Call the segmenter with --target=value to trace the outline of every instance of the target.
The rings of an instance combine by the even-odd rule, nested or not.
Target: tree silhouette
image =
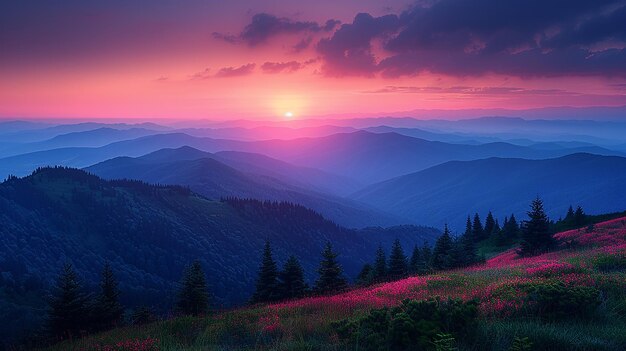
[[[200,262],[196,260],[186,270],[183,276],[176,306],[176,310],[182,314],[198,316],[207,313],[209,308],[209,297],[205,275],[202,269]]]
[[[479,216],[478,213],[476,213],[473,220],[472,230],[472,234],[474,238],[475,241],[479,241],[483,239],[484,237],[484,230]]]
[[[392,247],[389,262],[388,276],[392,279],[397,279],[402,278],[406,276],[408,272],[408,268],[407,259],[403,249],[398,239],[396,239],[393,244]]]
[[[270,242],[266,240],[263,252],[262,260],[256,285],[256,289],[251,302],[255,303],[275,301],[279,299],[280,295],[278,277],[278,271],[276,262],[274,261]]]
[[[520,249],[518,250],[518,254],[525,256],[532,255],[554,248],[556,244],[555,240],[552,236],[550,229],[550,223],[544,209],[542,200],[538,197],[531,203],[531,209],[528,213],[529,220],[524,222],[522,232],[522,240]]]
[[[48,327],[52,336],[62,339],[71,339],[80,335],[80,330],[85,330],[88,322],[88,315],[89,311],[87,305],[88,297],[82,290],[80,281],[71,264],[68,263],[64,265],[55,285],[53,294],[49,302]]]
[[[280,280],[280,298],[291,299],[301,297],[305,295],[308,288],[304,280],[304,271],[299,261],[295,256],[291,255],[286,262],[283,269],[279,274]]]
[[[373,280],[377,282],[381,282],[386,280],[388,271],[386,258],[385,251],[380,244],[377,250],[373,268]]]
[[[338,255],[333,250],[332,245],[329,241],[325,246],[325,247],[322,253],[322,259],[318,271],[319,276],[315,286],[315,291],[321,294],[331,293],[343,290],[347,287],[347,283],[342,273],[342,269],[337,260]]]
[[[447,224],[446,224],[444,228],[444,232],[437,240],[433,250],[432,265],[434,269],[448,269],[453,267],[454,259],[451,254],[453,247],[453,243]]]
[[[98,329],[105,330],[112,328],[120,324],[123,318],[124,310],[119,301],[120,292],[118,287],[118,283],[111,268],[110,264],[106,262],[101,275],[100,292],[98,296],[94,310],[95,319]]]

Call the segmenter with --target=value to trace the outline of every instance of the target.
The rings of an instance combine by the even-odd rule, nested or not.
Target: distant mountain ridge
[[[491,210],[500,218],[515,213],[519,218],[523,218],[531,200],[537,196],[542,197],[554,220],[565,213],[569,205],[581,205],[588,213],[607,213],[626,210],[626,158],[621,157],[586,154],[574,154],[558,158],[539,160],[496,158],[469,161],[452,161],[418,172],[396,178],[366,187],[351,196],[355,199],[428,225],[440,225],[446,222],[458,230],[462,230],[467,215],[478,212],[482,215]]]
[[[196,192],[213,199],[231,196],[269,200],[290,201],[314,209],[333,221],[349,227],[362,227],[376,225],[392,225],[414,223],[408,219],[400,218],[383,212],[349,199],[345,199],[331,194],[340,190],[346,191],[359,189],[354,182],[313,169],[298,167],[261,155],[237,152],[220,152],[215,155],[185,146],[177,149],[164,149],[137,158],[119,157],[86,168],[86,170],[106,179],[136,179],[152,183],[179,185],[188,186]]]

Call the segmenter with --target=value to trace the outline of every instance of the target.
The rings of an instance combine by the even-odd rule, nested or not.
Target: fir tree
[[[565,222],[572,223],[574,219],[574,215],[575,215],[572,205],[570,205],[567,212],[565,217],[564,220]]]
[[[476,242],[482,240],[484,235],[484,230],[479,216],[478,213],[476,213],[473,220],[472,230],[472,234],[474,239]]]
[[[459,258],[460,264],[466,266],[471,265],[477,262],[477,256],[476,249],[471,229],[471,223],[468,231],[467,227],[465,233],[461,236],[459,244],[461,248],[461,257]]]
[[[108,330],[118,325],[123,319],[124,310],[119,301],[120,292],[118,287],[118,283],[116,279],[109,263],[106,262],[102,272],[100,287],[101,291],[97,298],[96,305],[94,309],[94,318],[97,324],[97,328],[101,330]]]
[[[304,280],[304,272],[300,263],[296,257],[292,255],[288,259],[285,264],[283,270],[280,274],[280,281],[281,287],[280,291],[283,298],[288,299],[298,298],[303,296],[306,294],[307,286]]]
[[[402,247],[399,240],[397,238],[393,243],[389,261],[389,265],[388,276],[393,279],[397,279],[405,277],[407,275],[408,271],[407,259],[405,255]]]
[[[484,233],[484,238],[486,238],[494,234],[495,230],[495,221],[493,215],[491,211],[489,211],[487,216],[485,220]]]
[[[187,315],[199,316],[207,313],[209,308],[209,297],[205,275],[202,269],[200,262],[196,259],[185,271],[183,275],[176,305],[177,312]]]
[[[464,235],[468,236],[472,236],[472,222],[469,215],[468,215],[466,223],[466,228],[464,234]]]
[[[373,268],[373,280],[377,282],[381,282],[387,279],[387,264],[385,252],[380,244],[377,250]]]
[[[269,302],[278,300],[280,296],[277,265],[273,258],[271,246],[269,241],[266,241],[265,244],[260,268],[256,285],[256,290],[252,298],[251,302],[254,303]]]
[[[358,275],[356,280],[357,284],[363,286],[367,286],[371,284],[373,280],[373,273],[374,271],[372,265],[368,263],[366,263],[361,270]]]
[[[452,268],[455,259],[451,256],[453,248],[453,241],[448,228],[447,223],[444,229],[444,233],[438,238],[435,244],[432,255],[432,265],[434,269],[441,270]]]
[[[430,246],[425,240],[422,247],[422,256],[424,264],[424,272],[427,272],[431,269],[432,265],[432,251]]]
[[[575,226],[579,227],[584,225],[586,221],[586,216],[581,206],[577,206],[577,208],[573,216],[573,222]]]
[[[321,294],[325,294],[344,290],[347,286],[347,282],[342,273],[342,269],[337,260],[338,255],[333,250],[332,245],[329,241],[325,246],[325,247],[322,253],[322,259],[318,271],[319,276],[315,286],[315,291]]]
[[[520,249],[518,253],[525,256],[532,255],[551,249],[557,244],[550,231],[550,223],[544,209],[542,200],[538,197],[531,203],[531,209],[528,213],[529,220],[524,222],[522,233],[522,240]]]
[[[49,302],[48,328],[53,337],[63,339],[70,339],[79,335],[81,330],[86,329],[89,310],[87,306],[88,297],[82,290],[80,281],[71,264],[67,263],[63,267],[62,271],[57,280],[52,297]]]
[[[411,274],[416,274],[421,273],[421,271],[423,264],[423,260],[420,248],[416,245],[415,245],[413,250],[412,253],[409,264],[409,270]]]

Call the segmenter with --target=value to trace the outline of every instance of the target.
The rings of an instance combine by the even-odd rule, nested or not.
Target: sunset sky
[[[87,118],[134,118],[275,119],[355,113],[379,113],[428,109],[506,108],[519,109],[553,106],[626,106],[626,1],[620,0],[417,0],[357,0],[275,1],[241,0],[226,1],[124,0],[91,1],[79,0],[52,1],[19,0],[0,3],[0,118],[82,117]]]

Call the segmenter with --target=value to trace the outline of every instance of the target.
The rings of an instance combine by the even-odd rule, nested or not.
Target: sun
[[[284,117],[288,119],[290,119],[294,117],[294,116],[293,112],[289,111],[288,111],[284,113]]]

